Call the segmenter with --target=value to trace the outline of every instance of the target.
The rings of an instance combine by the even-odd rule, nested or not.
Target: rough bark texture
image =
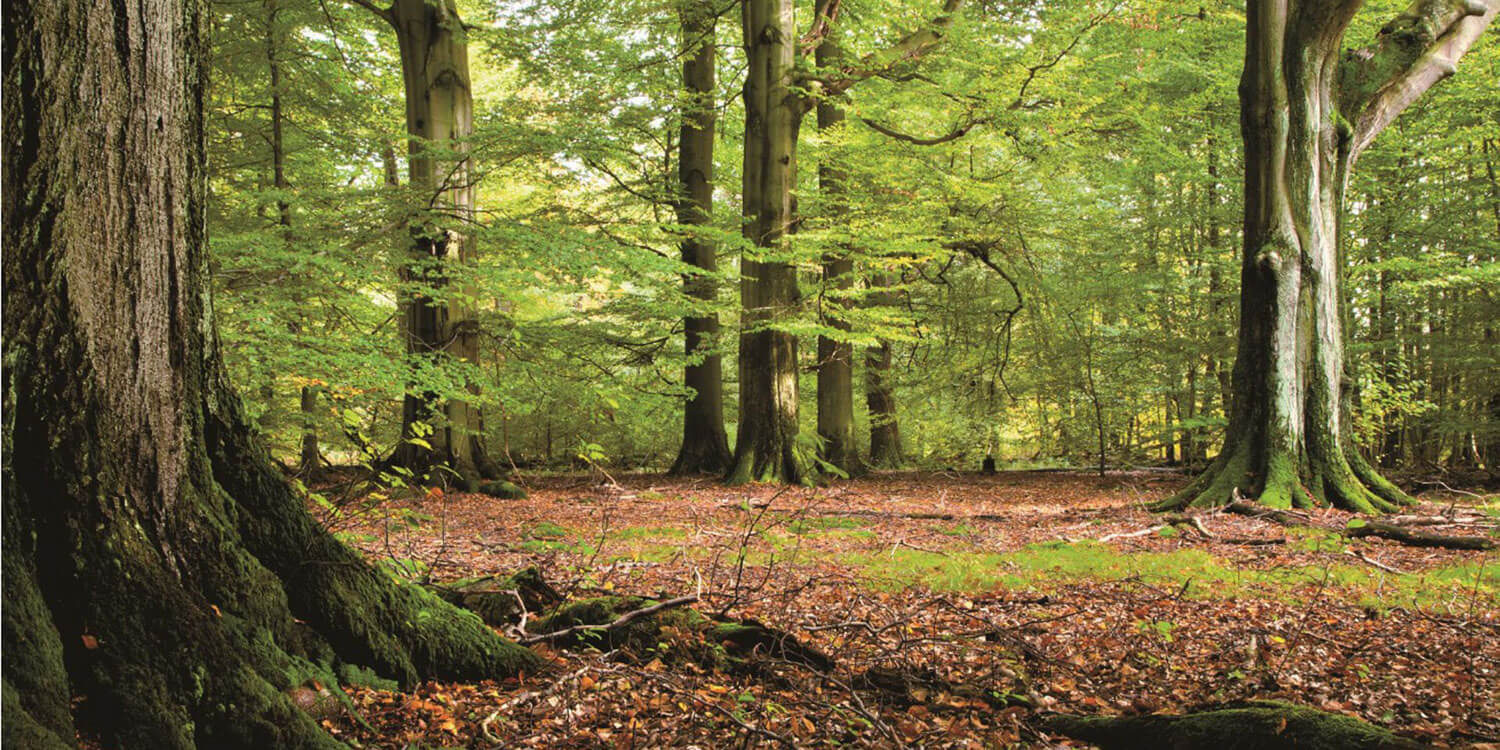
[[[1340,225],[1344,188],[1359,152],[1405,107],[1447,73],[1495,14],[1495,7],[1476,0],[1421,0],[1383,29],[1376,43],[1368,49],[1341,53],[1344,30],[1360,5],[1359,1],[1255,0],[1249,6],[1245,66],[1240,85],[1242,135],[1246,154],[1245,201],[1238,351],[1233,373],[1234,390],[1224,447],[1204,475],[1162,507],[1209,506],[1227,503],[1235,489],[1273,507],[1329,505],[1362,512],[1390,511],[1411,500],[1381,476],[1354,449],[1346,428],[1343,304],[1340,291]]]
[[[403,333],[409,355],[420,358],[441,358],[472,364],[478,360],[480,339],[472,290],[463,281],[463,265],[473,263],[478,246],[472,233],[464,230],[475,221],[475,172],[469,163],[467,139],[472,132],[472,109],[466,35],[453,0],[397,0],[385,14],[395,28],[401,54],[409,145],[409,184],[427,214],[413,218],[411,256],[402,270],[403,279],[413,286],[412,298],[403,302]],[[484,449],[484,422],[480,408],[471,401],[430,393],[408,394],[403,407],[403,435],[424,437],[431,449],[405,441],[391,460],[422,475],[438,463],[451,469],[463,485],[473,487],[479,478],[499,478],[500,470]],[[431,436],[419,436],[413,424],[426,423],[436,428]],[[468,389],[477,400],[477,386]]]
[[[476,618],[373,570],[314,523],[251,436],[219,363],[209,301],[203,231],[202,6],[189,0],[146,0],[126,5],[81,1],[7,4],[4,13],[4,320],[4,744],[8,747],[71,747],[75,720],[113,746],[129,748],[269,748],[339,747],[282,692],[314,677],[327,685],[370,670],[409,684],[424,676],[479,680],[535,665],[532,654],[495,636]],[[70,717],[70,697],[85,695],[77,717]]]
[[[728,444],[723,414],[722,358],[718,351],[719,319],[713,309],[718,297],[716,243],[692,232],[692,228],[707,225],[712,217],[713,168],[716,110],[714,105],[716,46],[714,40],[716,21],[712,6],[697,2],[683,2],[680,7],[683,59],[684,111],[681,120],[678,161],[680,194],[676,202],[677,221],[690,229],[681,246],[682,261],[702,271],[683,277],[685,294],[704,309],[685,317],[685,345],[688,362],[684,371],[684,384],[694,392],[684,409],[683,440],[670,474],[722,474],[729,468],[732,457]]]
[[[850,477],[864,471],[855,437],[853,385],[853,345],[847,340],[818,336],[817,425],[822,459]],[[822,267],[824,289],[828,291],[822,303],[823,318],[830,327],[847,332],[849,324],[842,312],[850,302],[840,294],[853,287],[855,265],[844,247],[825,254]],[[837,0],[820,0],[815,14],[826,29],[815,51],[815,61],[819,70],[836,69],[842,65],[843,53],[838,43]],[[848,175],[834,163],[823,163],[818,168],[819,190],[823,195],[829,225],[837,225],[847,211],[846,186]],[[845,119],[844,108],[830,97],[817,102],[816,114],[819,131],[839,128]]]
[[[746,111],[743,187],[746,238],[758,249],[754,256],[747,254],[741,261],[742,326],[739,359],[740,383],[740,410],[734,462],[727,480],[732,483],[752,481],[805,482],[811,478],[812,469],[796,449],[798,429],[797,338],[779,327],[794,316],[800,302],[795,265],[789,262],[789,231],[797,133],[805,110],[795,91],[795,32],[792,0],[746,0],[743,4],[743,28],[749,63],[743,97]]]

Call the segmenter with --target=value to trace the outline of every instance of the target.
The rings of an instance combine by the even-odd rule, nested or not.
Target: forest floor
[[[347,515],[334,525],[346,539],[400,573],[441,582],[538,566],[549,582],[571,598],[623,593],[662,599],[696,594],[698,610],[774,625],[837,660],[830,672],[784,662],[753,671],[726,671],[674,658],[669,637],[644,653],[537,647],[552,665],[545,673],[482,684],[423,684],[412,694],[351,687],[364,726],[349,713],[323,720],[341,739],[361,747],[535,747],[608,748],[784,746],[1067,747],[1039,727],[1045,713],[1114,714],[1182,710],[1241,699],[1277,698],[1363,718],[1433,746],[1465,747],[1500,742],[1500,555],[1414,547],[1228,514],[1202,515],[1199,527],[1166,525],[1142,507],[1185,481],[1179,473],[1143,472],[1012,472],[993,476],[889,473],[823,488],[724,487],[712,481],[667,479],[657,475],[554,477],[530,480],[526,500],[440,492]],[[860,687],[863,674],[921,675],[903,701]],[[1471,494],[1424,495],[1422,514],[1479,501]],[[991,700],[933,685],[981,685]],[[1316,519],[1341,529],[1350,516],[1328,510]]]

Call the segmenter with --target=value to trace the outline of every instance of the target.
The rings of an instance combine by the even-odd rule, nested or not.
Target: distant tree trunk
[[[284,691],[313,680],[334,688],[339,667],[364,667],[411,686],[421,679],[478,680],[537,669],[537,658],[494,634],[476,618],[370,567],[314,522],[280,477],[245,421],[227,381],[212,323],[205,238],[202,4],[175,0],[20,2],[4,6],[3,177],[4,390],[3,484],[3,745],[8,748],[64,748],[76,745],[72,699],[83,695],[76,719],[109,748],[341,748]]]
[[[401,55],[409,139],[409,182],[415,194],[431,201],[421,209],[432,213],[413,220],[411,255],[402,271],[403,280],[415,287],[403,303],[402,329],[409,357],[474,363],[478,360],[480,339],[473,292],[463,280],[463,266],[473,264],[477,252],[476,239],[467,226],[475,221],[475,171],[469,161],[467,139],[472,131],[472,103],[465,31],[453,0],[398,0],[381,14],[395,28]],[[445,465],[459,476],[462,484],[473,486],[479,477],[494,478],[501,472],[485,451],[481,409],[471,401],[478,398],[478,387],[469,385],[470,399],[447,398],[430,391],[404,397],[402,437],[419,437],[414,425],[422,422],[435,428],[431,435],[419,436],[431,446],[430,450],[408,439],[399,447],[391,462],[425,474],[435,465]]]
[[[1343,191],[1357,156],[1386,125],[1433,84],[1454,71],[1457,61],[1495,16],[1495,7],[1476,0],[1417,0],[1408,11],[1384,27],[1372,48],[1342,53],[1343,32],[1360,5],[1359,0],[1252,0],[1249,7],[1245,64],[1240,90],[1246,169],[1240,331],[1234,374],[1234,400],[1223,450],[1203,476],[1163,506],[1223,505],[1236,488],[1272,507],[1328,505],[1364,512],[1390,511],[1411,500],[1366,463],[1352,444],[1347,425],[1339,243]]]
[[[285,168],[286,159],[283,134],[284,124],[282,97],[281,63],[278,54],[279,45],[277,24],[280,9],[276,0],[266,0],[267,19],[266,51],[271,99],[270,111],[273,184],[277,192],[278,223],[283,241],[291,243],[290,231],[292,224],[290,203],[285,198],[290,187]],[[299,409],[301,437],[298,473],[306,478],[317,474],[322,466],[316,427],[316,391],[310,386],[303,385],[300,389]],[[293,322],[294,333],[301,331],[301,324]]]
[[[793,316],[800,299],[795,266],[786,260],[788,228],[792,217],[791,197],[796,136],[805,109],[792,87],[795,82],[794,54],[796,41],[792,0],[744,0],[742,5],[744,37],[749,61],[744,92],[746,115],[743,185],[746,239],[766,254],[760,261],[747,256],[741,260],[742,329],[739,358],[740,380],[740,416],[733,464],[728,482],[767,481],[806,482],[812,470],[796,450],[798,411],[797,337],[778,328]]]
[[[716,17],[711,6],[689,0],[680,4],[683,61],[682,76],[685,103],[680,126],[678,170],[680,195],[676,202],[677,221],[690,229],[681,244],[682,261],[703,271],[683,277],[684,292],[696,303],[710,309],[718,300],[716,245],[713,241],[692,232],[692,228],[709,224],[712,214],[714,145],[716,114],[714,98],[716,50],[714,37]],[[684,371],[684,384],[694,392],[684,408],[683,441],[670,473],[678,475],[707,473],[720,475],[728,470],[732,456],[728,446],[723,414],[722,358],[717,349],[720,326],[717,312],[688,315],[685,320],[685,345],[688,362]]]
[[[851,477],[863,472],[854,428],[853,389],[853,344],[826,336],[818,336],[817,422],[822,459]],[[823,305],[826,323],[833,328],[847,332],[850,325],[841,312],[850,302],[838,295],[852,287],[854,280],[854,265],[845,247],[825,254],[822,265],[824,289],[834,293]],[[836,225],[847,211],[846,189],[847,175],[836,163],[824,162],[818,169],[819,191],[823,194],[828,223]],[[815,62],[819,70],[833,70],[842,65],[843,53],[838,44],[838,27],[833,17],[838,4],[837,0],[819,0],[815,13],[829,27],[815,50]],[[817,125],[821,132],[839,127],[845,120],[845,112],[838,102],[826,97],[818,101],[816,109]]]
[[[1500,383],[1490,383],[1492,390],[1487,400],[1485,414],[1488,420],[1480,450],[1485,469],[1493,475],[1500,474]],[[1481,143],[1495,226],[1495,238],[1500,241],[1500,179],[1497,175],[1496,162],[1500,157],[1500,147],[1494,139],[1484,138]],[[1484,339],[1493,350],[1500,342],[1500,332],[1492,319],[1484,327]],[[1482,299],[1491,307],[1495,301],[1495,291],[1487,288],[1481,291]],[[1490,260],[1494,262],[1498,256],[1492,253]]]
[[[881,339],[878,344],[865,348],[865,389],[870,428],[870,464],[887,468],[900,466],[905,460],[900,432],[891,373],[893,354],[891,342]],[[892,294],[887,291],[872,292],[869,298],[871,304],[889,306],[894,303]],[[887,290],[891,283],[889,275],[871,274],[870,284],[874,289]]]

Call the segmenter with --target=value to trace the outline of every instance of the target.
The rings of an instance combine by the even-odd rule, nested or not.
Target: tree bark
[[[1363,512],[1390,511],[1411,500],[1362,459],[1347,432],[1343,316],[1340,288],[1340,228],[1344,188],[1358,155],[1393,118],[1435,82],[1448,73],[1495,14],[1495,7],[1476,0],[1420,0],[1384,28],[1372,48],[1341,54],[1344,31],[1360,5],[1359,0],[1252,0],[1249,7],[1245,63],[1240,91],[1246,174],[1238,352],[1233,373],[1233,398],[1224,447],[1204,475],[1162,507],[1223,505],[1237,489],[1271,507],[1333,506]]]
[[[788,260],[796,138],[805,108],[795,90],[795,31],[792,0],[744,0],[742,14],[748,66],[744,95],[746,113],[743,184],[746,239],[759,250],[741,259],[742,328],[739,358],[740,384],[740,410],[734,462],[726,481],[733,483],[756,481],[804,482],[811,479],[812,469],[797,449],[798,421],[797,338],[782,327],[794,317],[800,301],[795,265]]]
[[[210,313],[204,235],[203,6],[176,0],[20,2],[4,6],[4,338],[3,578],[5,746],[70,748],[76,742],[70,699],[84,695],[76,720],[111,746],[127,748],[339,748],[283,692],[307,680],[338,685],[337,673],[365,667],[409,685],[422,678],[483,679],[536,667],[536,657],[497,636],[477,619],[373,569],[314,523],[255,440],[226,381]]]
[[[864,385],[870,432],[870,465],[887,468],[899,467],[904,461],[904,457],[891,375],[893,360],[893,349],[890,341],[881,338],[877,344],[866,348]],[[891,283],[887,274],[871,274],[870,283],[875,290],[869,298],[871,304],[890,306],[894,304],[893,295],[887,290]]]
[[[813,478],[809,458],[797,449],[798,413],[797,338],[784,329],[801,304],[795,265],[790,260],[790,236],[794,214],[795,155],[801,119],[817,100],[803,91],[815,90],[825,97],[838,95],[860,81],[916,63],[942,40],[963,0],[945,0],[941,14],[886,49],[861,58],[859,62],[811,77],[798,73],[793,0],[743,0],[742,18],[748,65],[744,95],[746,113],[743,182],[744,235],[759,251],[741,259],[740,417],[734,462],[726,482],[767,481],[805,482]],[[822,14],[804,42],[816,44],[832,30],[833,14]]]
[[[849,341],[820,335],[818,340],[817,401],[817,428],[822,459],[848,476],[856,476],[864,471],[855,436],[853,403],[853,345]],[[850,304],[845,294],[854,284],[854,264],[846,248],[841,247],[825,254],[822,264],[823,285],[825,292],[822,308],[825,322],[834,329],[848,331],[851,327],[842,312]],[[815,51],[815,62],[819,70],[837,69],[842,65],[843,53],[838,43],[837,0],[819,0],[815,13],[819,22],[827,27]],[[824,195],[828,224],[837,225],[847,211],[846,186],[848,175],[842,168],[826,161],[818,168],[819,190]],[[831,98],[818,100],[816,108],[817,126],[821,132],[837,128],[846,120],[842,106]]]
[[[403,302],[402,329],[409,357],[436,362],[477,363],[480,341],[473,290],[464,279],[465,267],[475,261],[478,246],[469,226],[475,222],[475,173],[469,161],[467,139],[472,133],[472,102],[465,33],[453,0],[398,0],[384,13],[395,29],[401,55],[409,146],[409,185],[425,202],[411,228],[413,241],[408,261],[402,269],[402,279],[413,287]],[[440,464],[453,471],[465,486],[473,487],[479,478],[497,478],[501,471],[485,450],[478,386],[470,382],[467,398],[444,397],[436,392],[408,393],[403,402],[403,442],[390,461],[424,475]],[[424,423],[434,428],[429,436],[415,424]]]
[[[712,309],[718,298],[716,243],[693,230],[710,223],[712,215],[714,142],[716,118],[715,101],[716,17],[711,7],[700,2],[683,2],[680,7],[683,60],[682,77],[685,104],[680,127],[678,169],[680,194],[676,202],[677,222],[688,229],[681,245],[682,260],[702,272],[683,275],[684,292],[700,309],[685,318],[685,346],[688,363],[684,369],[684,383],[694,393],[684,406],[683,440],[670,474],[724,474],[732,460],[723,418],[722,358],[718,350],[719,315]]]

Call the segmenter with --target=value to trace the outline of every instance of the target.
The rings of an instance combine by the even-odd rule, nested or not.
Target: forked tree
[[[421,679],[481,680],[536,668],[536,657],[492,632],[477,618],[371,567],[315,523],[275,469],[245,421],[220,359],[206,280],[203,3],[180,0],[141,0],[123,5],[102,0],[19,0],[3,9],[4,246],[3,625],[4,747],[65,748],[76,745],[74,695],[86,696],[75,714],[111,748],[341,748],[286,692],[314,680],[328,687],[365,669],[410,685]]]
[[[748,64],[744,89],[745,129],[742,177],[744,236],[757,250],[741,259],[740,413],[734,460],[727,480],[732,483],[751,481],[805,482],[814,473],[807,457],[797,450],[798,420],[797,336],[786,329],[801,302],[797,273],[790,246],[790,229],[795,216],[796,151],[803,117],[821,100],[841,94],[860,81],[913,65],[939,45],[963,0],[945,0],[940,14],[886,49],[855,59],[836,58],[831,69],[810,72],[797,61],[816,50],[840,18],[838,1],[819,2],[811,30],[798,37],[793,0],[742,0],[742,25]],[[846,419],[852,425],[852,396],[840,404],[851,412]],[[839,387],[852,393],[847,381]],[[847,380],[849,367],[841,371]]]
[[[1239,334],[1228,429],[1222,450],[1205,473],[1163,507],[1223,505],[1237,491],[1274,507],[1331,506],[1361,512],[1391,511],[1412,500],[1367,463],[1353,445],[1347,419],[1348,398],[1340,249],[1344,191],[1357,159],[1381,131],[1434,84],[1455,72],[1457,63],[1494,19],[1500,0],[1418,0],[1382,28],[1371,46],[1345,51],[1344,34],[1363,0],[1250,0],[1248,11],[1245,60],[1240,86],[1241,124],[1246,166]]]

